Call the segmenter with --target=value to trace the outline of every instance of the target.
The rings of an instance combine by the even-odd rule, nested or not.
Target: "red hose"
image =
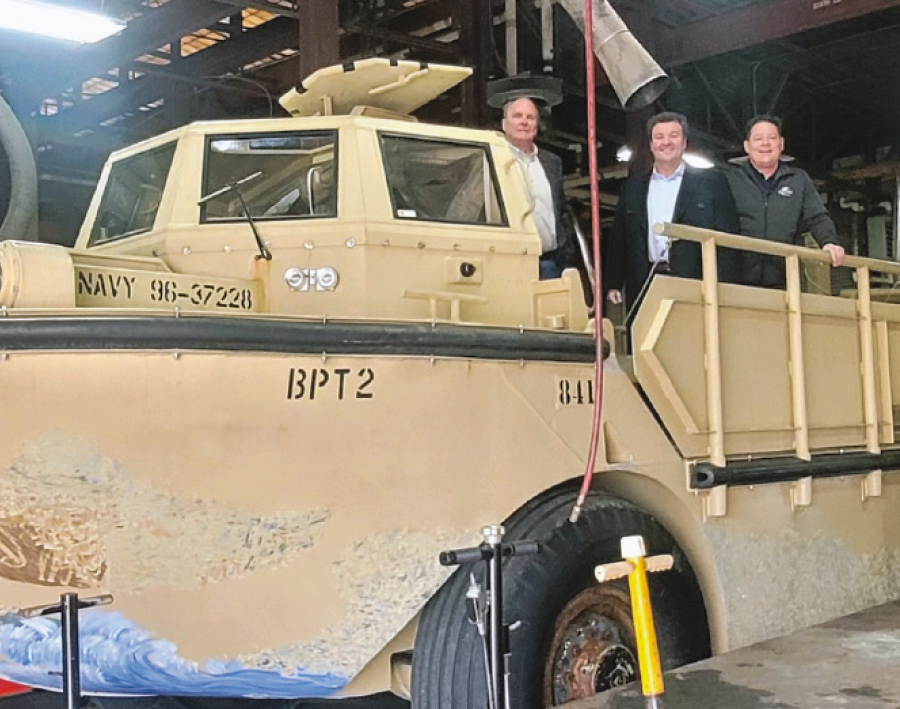
[[[604,374],[603,347],[603,300],[600,251],[601,233],[599,213],[599,193],[596,143],[595,68],[595,58],[593,48],[593,21],[592,0],[585,0],[584,23],[588,143],[587,147],[589,163],[594,278],[593,279],[593,295],[595,331],[595,366],[596,396],[594,402],[591,438],[588,458],[582,486],[569,518],[569,522],[576,523],[591,485],[599,444],[602,410]]]

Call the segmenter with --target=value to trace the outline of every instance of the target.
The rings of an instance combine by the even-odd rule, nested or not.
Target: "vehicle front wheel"
[[[596,565],[621,559],[620,538],[638,534],[644,536],[649,554],[671,553],[676,559],[673,570],[653,575],[650,581],[651,599],[664,670],[710,656],[709,630],[701,591],[688,561],[678,545],[654,518],[626,501],[598,493],[590,494],[575,525],[567,520],[576,496],[572,489],[558,489],[539,496],[513,515],[506,523],[506,540],[537,539],[543,544],[539,555],[510,558],[504,564],[504,613],[506,622],[511,624],[510,704],[518,709],[538,709],[585,697],[638,678],[637,653],[626,580],[599,585],[593,576]],[[465,595],[471,568],[460,568],[424,607],[413,652],[412,689],[413,709],[481,709],[486,706],[486,675],[480,639],[466,616]]]

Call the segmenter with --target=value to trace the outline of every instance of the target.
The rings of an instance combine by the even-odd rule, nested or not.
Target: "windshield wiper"
[[[250,226],[260,252],[256,259],[262,258],[266,260],[272,260],[272,255],[260,236],[256,224],[253,219],[239,187],[257,178],[262,175],[262,171],[258,171],[238,180],[233,180],[224,187],[202,198],[198,202],[199,206],[217,197],[232,191],[237,195],[244,216]]]

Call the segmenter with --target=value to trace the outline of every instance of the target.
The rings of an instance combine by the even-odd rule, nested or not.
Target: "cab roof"
[[[347,115],[357,106],[369,106],[403,115],[408,114],[445,92],[472,74],[472,68],[411,61],[401,61],[384,58],[370,58],[351,63],[323,68],[308,76],[301,85],[282,96],[279,102],[292,116]]]

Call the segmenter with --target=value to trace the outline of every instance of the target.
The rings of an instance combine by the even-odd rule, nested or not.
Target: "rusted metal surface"
[[[607,585],[588,588],[576,597],[564,610],[556,622],[546,669],[545,703],[549,706],[590,697],[601,691],[632,681],[637,675],[637,662],[635,658],[635,639],[628,594],[616,586]]]

